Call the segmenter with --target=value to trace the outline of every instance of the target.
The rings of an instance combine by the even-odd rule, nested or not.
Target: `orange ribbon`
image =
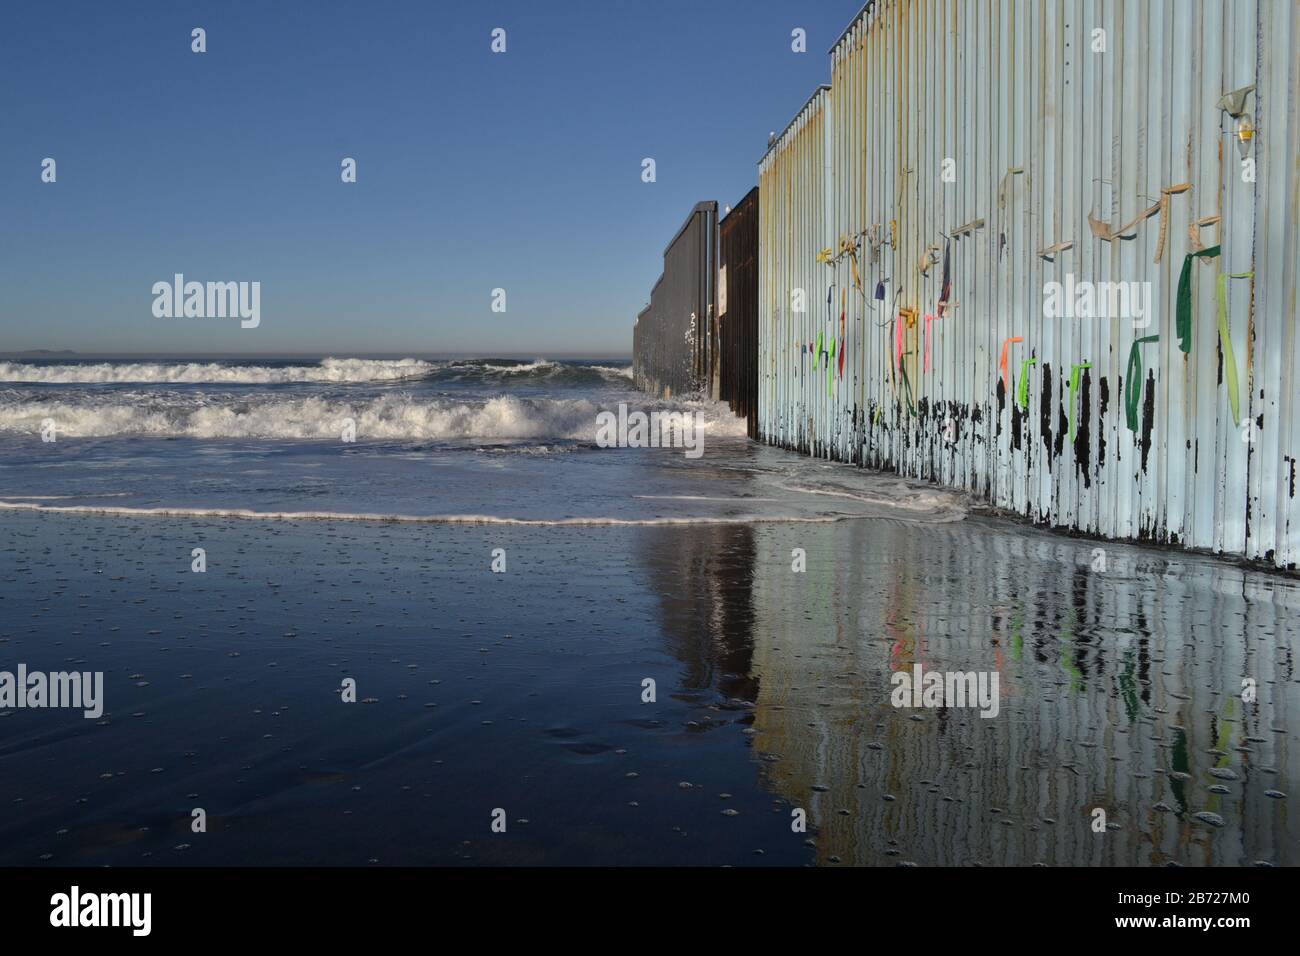
[[[1000,362],[999,364],[1000,372],[1004,387],[1004,391],[1009,392],[1011,387],[1009,379],[1008,364],[1008,356],[1009,346],[1014,343],[1022,342],[1023,338],[1019,336],[1014,336],[1006,339],[1002,344]]]

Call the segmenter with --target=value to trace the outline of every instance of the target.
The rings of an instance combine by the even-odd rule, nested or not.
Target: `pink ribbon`
[[[931,322],[942,317],[934,315],[928,314],[924,316],[925,326],[924,361],[923,370],[928,371],[930,366],[931,344]]]

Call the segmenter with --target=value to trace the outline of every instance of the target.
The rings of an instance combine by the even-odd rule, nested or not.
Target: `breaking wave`
[[[315,365],[266,365],[211,363],[86,363],[58,364],[0,363],[0,381],[16,383],[43,384],[278,384],[312,383],[331,384],[388,382],[424,378],[436,368],[435,364],[414,359],[392,361],[328,358]]]
[[[535,380],[540,384],[630,384],[631,368],[551,361],[544,359],[527,362],[505,359],[480,359],[433,362],[418,359],[380,360],[350,358],[326,358],[315,364],[257,364],[206,362],[157,363],[101,362],[53,364],[0,361],[0,382],[19,384],[103,384],[222,385],[379,384],[418,381],[478,382]]]
[[[289,398],[282,394],[210,395],[176,392],[107,393],[61,397],[0,396],[0,434],[38,434],[46,418],[56,421],[59,435],[71,438],[99,438],[125,435],[209,439],[339,440],[349,420],[354,423],[356,440],[596,440],[597,414],[609,406],[586,398],[534,398],[505,395],[487,399],[462,400],[391,393],[351,400],[329,397]],[[693,411],[703,417],[707,434],[744,436],[744,423],[722,406],[703,403],[646,403],[642,407]]]

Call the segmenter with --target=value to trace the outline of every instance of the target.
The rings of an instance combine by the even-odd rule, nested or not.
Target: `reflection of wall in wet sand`
[[[875,520],[838,526],[760,529],[757,534],[753,671],[759,683],[753,744],[777,792],[808,810],[817,827],[818,858],[867,863],[1114,864],[1298,862],[1300,826],[1266,789],[1297,792],[1297,770],[1287,762],[1300,695],[1293,671],[1295,590],[1291,583],[1212,563],[1108,545],[1109,571],[1092,572],[1092,545],[1033,533],[998,533],[978,521],[927,529]],[[889,705],[890,673],[917,663],[935,670],[998,670],[1003,705],[997,718],[983,719],[974,710],[898,710]],[[1117,828],[1099,836],[1089,828],[1093,807],[1103,807]],[[1244,706],[1239,697],[1243,676],[1259,681],[1259,701]],[[792,547],[808,549],[808,573],[790,573]],[[1190,818],[1205,809],[1223,817],[1219,830]],[[1226,782],[1207,775],[1212,766],[1233,769],[1241,779]],[[1209,792],[1212,783],[1229,787],[1226,796]],[[1179,783],[1169,771],[1192,774]]]
[[[752,702],[758,689],[751,668],[754,619],[751,591],[753,569],[755,565],[754,529],[747,525],[698,526],[686,534],[679,528],[649,528],[640,549],[661,609],[662,625],[672,654],[686,666],[684,685],[691,689],[718,688],[724,695]]]

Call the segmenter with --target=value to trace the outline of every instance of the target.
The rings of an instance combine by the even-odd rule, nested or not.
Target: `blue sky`
[[[516,3],[404,2],[138,2],[94,2],[7,5],[0,48],[0,351],[46,348],[88,352],[616,354],[630,352],[631,325],[660,270],[662,250],[696,200],[736,203],[752,185],[769,130],[781,130],[817,84],[830,78],[827,50],[860,7],[860,0]],[[236,319],[155,319],[151,286],[179,272],[194,280],[261,282],[261,325],[243,330]],[[342,158],[357,159],[358,183],[340,182]],[[489,51],[492,28],[507,29],[507,53]],[[808,53],[791,53],[790,32],[807,30]],[[207,53],[191,53],[191,29],[207,31]],[[641,182],[641,159],[656,159],[657,183]],[[57,161],[57,183],[39,179],[45,156]],[[492,288],[508,293],[505,314],[490,311]]]

